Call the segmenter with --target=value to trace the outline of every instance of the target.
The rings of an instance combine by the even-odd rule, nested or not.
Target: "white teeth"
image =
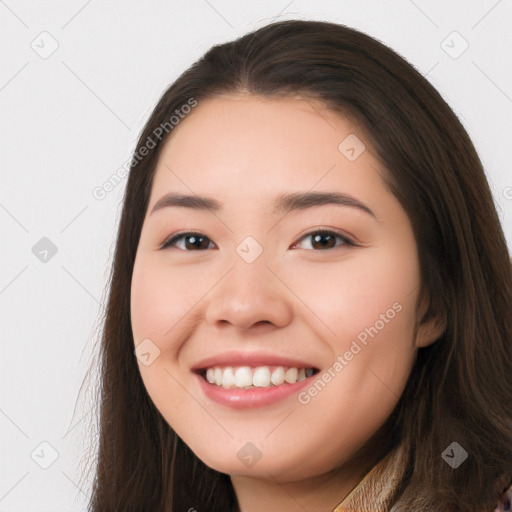
[[[271,381],[273,385],[280,385],[284,383],[285,381],[285,372],[284,367],[280,366],[274,370],[271,377]]]
[[[254,368],[245,366],[239,367],[211,367],[206,370],[205,375],[207,381],[211,384],[228,389],[230,388],[249,389],[257,387],[269,387],[282,385],[286,383],[293,384],[312,376],[315,372],[313,368],[299,368],[294,367],[288,368],[281,366],[274,367],[262,366]],[[274,368],[272,372],[271,368]]]
[[[293,383],[297,382],[297,378],[298,372],[297,368],[293,367],[287,370],[285,376],[285,381],[289,383]]]
[[[222,387],[226,388],[230,388],[235,387],[235,378],[231,367],[227,367],[224,371],[222,375]]]
[[[253,386],[258,387],[268,387],[271,385],[270,378],[271,377],[269,367],[258,367],[254,372],[252,382]]]
[[[236,387],[240,387],[251,386],[253,383],[253,378],[251,370],[249,367],[241,367],[236,370],[235,375],[235,381]]]

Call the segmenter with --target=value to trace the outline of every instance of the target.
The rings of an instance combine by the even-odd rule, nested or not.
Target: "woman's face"
[[[247,94],[203,100],[174,130],[160,155],[135,261],[131,292],[131,318],[139,370],[150,397],[168,423],[200,459],[216,470],[233,475],[245,475],[291,481],[321,474],[347,463],[388,418],[403,391],[417,348],[436,340],[436,329],[416,329],[416,310],[420,281],[417,249],[408,217],[380,176],[384,171],[363,133],[349,121],[314,101],[297,99],[265,99]],[[163,249],[165,242],[182,234]]]

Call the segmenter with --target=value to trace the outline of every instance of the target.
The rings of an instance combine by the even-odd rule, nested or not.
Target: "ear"
[[[415,346],[418,348],[422,348],[430,345],[439,339],[446,329],[446,317],[443,315],[438,315],[428,319],[428,320],[422,322],[418,327],[416,334]]]
[[[429,304],[430,300],[424,297],[419,308],[419,313],[418,317],[422,319],[417,326],[415,340],[415,346],[418,348],[422,348],[430,345],[439,339],[446,329],[447,321],[445,312],[434,312],[431,304]]]

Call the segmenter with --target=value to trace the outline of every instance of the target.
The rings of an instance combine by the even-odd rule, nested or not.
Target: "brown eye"
[[[209,238],[199,233],[190,232],[177,235],[166,241],[159,249],[165,249],[173,246],[186,251],[200,251],[208,248],[209,244],[212,243]],[[182,240],[185,243],[181,243]],[[180,241],[180,244],[176,243]]]
[[[311,239],[311,243],[309,245],[314,249],[322,250],[335,248],[341,246],[355,246],[354,242],[345,236],[335,232],[326,230],[316,230],[302,237],[301,240]],[[299,246],[300,241],[293,245],[294,248]],[[342,242],[336,245],[336,240],[340,240]]]
[[[356,246],[354,242],[345,236],[333,231],[325,230],[316,230],[302,237],[301,240],[311,239],[310,245],[307,249],[321,250],[332,249],[342,246]],[[163,244],[159,249],[166,249],[171,247],[175,247],[185,251],[202,251],[212,247],[213,243],[209,238],[200,233],[190,232],[185,232],[172,237]],[[301,242],[294,243],[292,248],[305,248],[299,246]]]

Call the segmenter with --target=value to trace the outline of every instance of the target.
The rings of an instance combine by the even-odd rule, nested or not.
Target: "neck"
[[[308,509],[317,512],[332,512],[360,482],[366,474],[391,448],[391,439],[386,426],[384,426],[357,452],[345,463],[324,474],[316,475],[297,481],[281,481],[269,474],[266,478],[232,475],[231,479],[238,501],[241,512],[258,512],[262,510],[286,512],[303,512]]]
[[[280,482],[274,478],[263,479],[244,476],[232,476],[231,480],[236,494],[241,512],[261,512],[261,510],[287,512],[303,512],[308,509],[317,512],[331,512],[363,477],[364,473],[354,469],[350,471],[348,467],[342,467],[325,474],[293,482]]]

